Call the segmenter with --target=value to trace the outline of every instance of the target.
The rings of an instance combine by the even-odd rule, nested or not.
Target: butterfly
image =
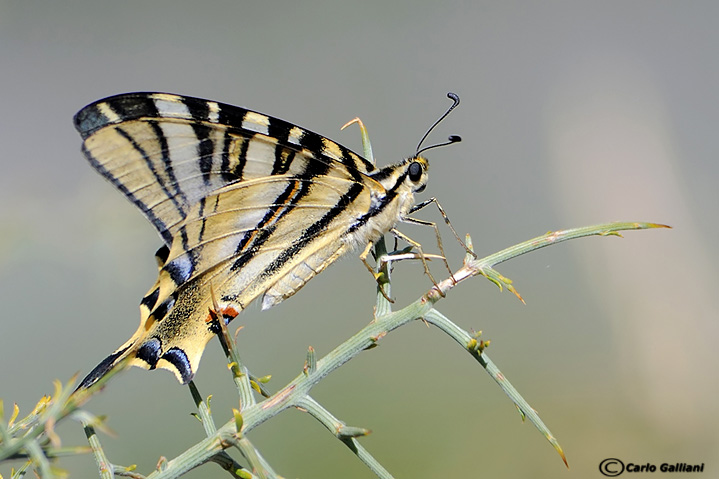
[[[86,106],[75,115],[74,123],[83,140],[82,150],[90,165],[133,203],[154,226],[164,243],[157,252],[158,279],[140,302],[141,323],[132,337],[95,367],[80,384],[79,389],[90,387],[123,360],[145,369],[169,369],[183,385],[193,379],[208,341],[218,332],[217,322],[208,320],[208,313],[219,307],[227,323],[256,299],[266,310],[296,293],[303,285],[343,255],[372,244],[402,221],[410,221],[409,213],[415,209],[414,195],[425,188],[429,163],[418,148],[416,155],[382,168],[329,139],[282,120],[239,107],[201,99],[164,93],[128,93],[105,98]],[[422,138],[460,102],[452,93],[454,104]]]

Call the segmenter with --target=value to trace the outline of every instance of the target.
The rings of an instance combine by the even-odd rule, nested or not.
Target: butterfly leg
[[[410,217],[405,217],[401,220],[407,223],[431,227],[434,229],[436,237],[437,244],[440,251],[440,256],[451,277],[453,278],[451,269],[447,261],[438,227],[435,223]],[[428,267],[425,260],[425,257],[420,247],[417,247],[426,270],[425,271],[436,286],[437,284],[433,277],[428,271]],[[413,246],[419,246],[419,243],[409,240],[406,238],[401,238]]]
[[[382,285],[379,281],[382,273],[378,272],[368,263],[366,259],[373,247],[375,243],[369,242],[366,247],[363,251],[359,256],[360,259],[365,266],[372,275],[375,280],[378,284],[379,290],[386,300],[391,303],[395,302],[386,294]]]
[[[390,231],[396,237],[406,242],[417,249],[419,258],[422,262],[425,272],[428,276],[437,290],[441,292],[438,285],[431,272],[427,262],[428,256],[436,256],[434,255],[425,255],[420,243],[412,239],[403,233],[393,227]],[[403,218],[402,221],[410,223],[424,225],[437,227],[432,222],[426,222],[412,218]],[[447,263],[441,245],[440,246],[441,257],[446,265]],[[447,267],[449,269],[448,264]],[[450,274],[451,276],[451,269]]]
[[[476,259],[477,255],[470,249],[460,237],[452,225],[450,220],[444,209],[435,197],[429,199],[415,205],[410,209],[409,214],[413,213],[423,208],[432,203],[436,205],[446,224],[447,225],[457,241],[458,241],[465,251]],[[430,223],[435,229],[435,231],[440,249],[442,250],[441,240],[439,231],[434,223]]]
[[[456,239],[465,250],[469,254],[475,258],[477,258],[477,256],[461,239],[452,225],[444,209],[440,204],[435,197],[429,199],[418,204],[411,208],[409,212],[410,214],[423,208],[432,203],[436,205],[445,222]],[[452,272],[446,259],[440,233],[437,225],[433,222],[418,219],[407,216],[401,219],[404,222],[432,227],[435,232],[437,244],[441,254],[445,258],[444,263],[451,276],[449,277],[453,278]]]

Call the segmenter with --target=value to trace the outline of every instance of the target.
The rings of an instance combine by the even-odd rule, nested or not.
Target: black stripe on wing
[[[342,162],[346,167],[365,173],[375,170],[374,165],[350,150],[316,133],[299,127],[286,121],[236,106],[192,97],[161,93],[138,92],[116,95],[99,100],[85,107],[75,115],[74,124],[84,140],[97,131],[109,125],[140,119],[164,118],[215,124],[228,128],[229,132],[250,138],[255,134],[262,133],[277,139],[280,146],[296,150],[298,146],[306,148],[322,162],[323,158]],[[249,129],[244,126],[248,113],[258,115],[268,120],[267,132],[260,129]],[[114,120],[103,114],[100,108],[104,103],[113,111],[117,113],[118,119]],[[298,142],[290,138],[290,133],[296,127],[302,132]],[[324,145],[336,145],[340,151],[339,155],[332,154]],[[157,105],[167,105],[160,110]],[[178,108],[171,108],[174,103]],[[206,138],[198,135],[200,139]]]
[[[346,193],[342,195],[339,202],[334,206],[318,221],[312,224],[303,231],[297,240],[290,247],[286,249],[264,270],[263,275],[271,275],[281,268],[309,243],[318,237],[331,223],[334,219],[347,209],[363,190],[363,186],[358,183],[354,183]]]
[[[303,174],[293,179],[284,190],[268,208],[265,216],[254,228],[259,231],[256,235],[246,236],[245,240],[238,245],[237,254],[244,251],[249,247],[251,251],[255,251],[263,245],[271,236],[272,231],[274,228],[270,225],[279,221],[288,213],[311,191],[313,178],[326,174],[328,169],[327,165],[316,163],[311,168],[307,168]],[[231,270],[237,270],[241,268],[251,259],[252,255],[242,255],[231,265]],[[248,245],[248,239],[253,238],[252,243]],[[358,186],[362,189],[361,185]]]
[[[172,236],[168,230],[167,226],[163,220],[158,216],[154,212],[146,203],[136,197],[133,191],[130,191],[126,185],[117,177],[108,170],[105,167],[101,162],[93,156],[84,144],[82,150],[85,156],[93,167],[105,178],[119,190],[125,196],[140,209],[144,216],[156,227],[166,244],[171,244],[172,240]]]

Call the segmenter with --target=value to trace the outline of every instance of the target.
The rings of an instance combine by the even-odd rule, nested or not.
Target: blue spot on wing
[[[162,355],[162,359],[163,359],[171,363],[177,369],[181,376],[183,385],[188,383],[194,376],[189,360],[185,352],[181,349],[177,347],[172,347],[167,352]]]
[[[159,357],[162,345],[160,339],[156,338],[152,338],[143,343],[137,352],[136,357],[146,362],[150,367],[150,369],[154,369],[160,357]]]

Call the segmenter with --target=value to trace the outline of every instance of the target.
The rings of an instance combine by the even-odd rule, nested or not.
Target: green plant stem
[[[378,286],[375,310],[374,314],[378,317],[384,316],[392,312],[391,304],[386,298],[391,296],[390,267],[389,263],[381,263],[379,271],[381,275],[378,280],[377,288]],[[377,259],[387,254],[385,238],[383,236],[376,242],[374,250]]]
[[[253,465],[253,469],[258,477],[261,479],[279,479],[279,477],[274,471],[269,464],[261,455],[251,442],[247,438],[243,436],[237,442],[235,446],[242,454],[247,459],[249,463]]]
[[[55,389],[52,401],[49,401],[40,414],[34,415],[31,421],[25,423],[28,429],[22,436],[2,445],[0,449],[0,462],[1,462],[25,449],[42,435],[52,431],[54,425],[65,417],[72,413],[77,409],[77,405],[72,401],[67,400],[71,397],[72,391],[71,386],[74,380],[64,387],[57,380],[55,383]],[[13,428],[9,428],[8,432],[16,431],[17,423]],[[31,455],[31,450],[27,452]]]
[[[459,283],[473,276],[483,275],[496,284],[501,288],[503,284],[518,295],[511,286],[511,282],[491,268],[496,265],[532,251],[573,239],[589,236],[616,236],[621,237],[620,231],[660,228],[670,228],[669,226],[661,224],[641,222],[615,222],[551,232],[510,247],[480,259],[467,259],[463,268],[453,274],[453,277],[440,282],[434,290],[442,294],[427,294],[428,299],[434,302],[439,300],[448,291]]]
[[[222,314],[219,314],[220,333],[218,337],[224,352],[227,357],[229,366],[233,376],[233,381],[237,389],[240,400],[240,411],[247,407],[256,404],[252,390],[249,372],[242,362],[234,340],[230,337],[227,325]]]
[[[480,352],[474,348],[468,346],[474,338],[434,308],[423,318],[427,322],[436,326],[469,351],[503,391],[514,403],[524,418],[528,418],[545,437],[560,455],[565,464],[568,465],[567,460],[561,447],[556,439],[533,408],[529,404],[509,382],[499,369],[491,360],[485,352]]]
[[[353,427],[348,427],[341,421],[334,416],[311,397],[308,395],[302,398],[299,402],[299,406],[307,411],[310,415],[316,419],[347,446],[365,465],[381,479],[392,479],[392,475],[360,444],[356,437],[366,435],[370,433],[368,429]]]
[[[83,423],[83,427],[85,431],[88,441],[92,449],[101,479],[113,479],[114,475],[114,469],[112,465],[108,460],[106,456],[93,426],[87,423]]]
[[[457,340],[464,348],[468,348],[467,341],[471,336],[446,318],[435,313],[429,314],[436,302],[443,298],[450,289],[470,277],[482,274],[488,276],[492,266],[537,249],[572,239],[592,235],[613,235],[622,230],[656,228],[665,226],[649,223],[611,223],[594,226],[551,232],[478,260],[468,259],[463,267],[450,278],[442,281],[419,299],[399,311],[376,317],[372,322],[317,362],[316,369],[302,373],[285,387],[261,403],[247,407],[242,413],[244,423],[243,434],[247,433],[270,418],[290,407],[300,407],[309,395],[309,391],[322,379],[348,361],[376,343],[389,332],[415,319],[428,317],[435,324],[443,324],[442,330]],[[176,458],[177,464],[201,464],[228,445],[222,438],[232,438],[235,431],[235,421],[231,420],[221,427],[216,434],[200,442]],[[545,435],[557,448],[556,441],[535,413],[527,414],[532,410],[485,354],[480,354],[480,363],[516,404],[521,405],[520,409]],[[153,479],[175,477],[179,474],[170,463],[167,469],[158,475],[152,475]],[[512,284],[505,278],[501,277],[504,284]]]
[[[202,398],[193,380],[188,385],[194,402],[198,410],[198,417],[203,426],[204,429],[207,436],[213,435],[216,431],[216,426],[213,419],[212,419],[208,404]]]
[[[211,461],[217,464],[232,475],[232,477],[237,478],[244,479],[248,477],[256,477],[249,472],[241,465],[234,460],[229,454],[222,452],[212,457]],[[245,474],[244,476],[240,475],[240,471]]]
[[[312,388],[329,374],[364,351],[374,346],[388,333],[407,323],[420,318],[436,326],[451,337],[474,357],[519,409],[523,416],[529,418],[564,458],[561,448],[544,423],[484,352],[482,343],[435,309],[434,305],[459,283],[473,276],[482,275],[502,288],[506,287],[519,297],[510,280],[494,270],[493,266],[531,251],[572,239],[593,235],[619,235],[619,231],[667,227],[651,223],[610,223],[594,226],[551,232],[480,259],[467,255],[464,266],[450,277],[436,284],[419,299],[400,310],[392,313],[390,302],[378,293],[374,319],[357,333],[321,359],[316,359],[313,349],[308,354],[308,367],[288,385],[260,403],[255,402],[247,369],[241,364],[234,344],[223,327],[223,339],[241,400],[241,413],[217,430],[208,408],[195,387],[191,389],[207,437],[146,478],[174,478],[208,461],[216,462],[237,477],[257,477],[273,479],[278,477],[245,435],[270,418],[291,407],[303,408],[347,445],[379,478],[388,479],[392,477],[359,443],[356,438],[367,433],[365,429],[347,426],[308,395]],[[78,409],[109,378],[110,373],[90,389],[72,394],[71,385],[63,387],[57,383],[53,398],[11,427],[0,425],[0,460],[22,456],[29,457],[43,477],[54,477],[55,473],[48,459],[59,451],[48,438],[55,441],[54,424],[70,415],[83,422],[102,477],[112,477],[113,470],[118,475],[140,479],[144,477],[128,468],[112,465],[105,456],[93,427],[96,422],[83,420],[90,416]],[[249,462],[256,476],[251,475],[231,458],[224,450],[235,446]],[[389,268],[386,263],[378,278],[378,284],[389,297]],[[383,239],[377,243],[376,257],[380,258],[386,251]],[[24,474],[27,465],[18,471],[18,477]]]
[[[47,479],[51,479],[55,477],[55,475],[52,471],[48,458],[44,454],[39,444],[35,441],[31,441],[26,444],[26,449],[34,464],[40,471],[40,477]]]

